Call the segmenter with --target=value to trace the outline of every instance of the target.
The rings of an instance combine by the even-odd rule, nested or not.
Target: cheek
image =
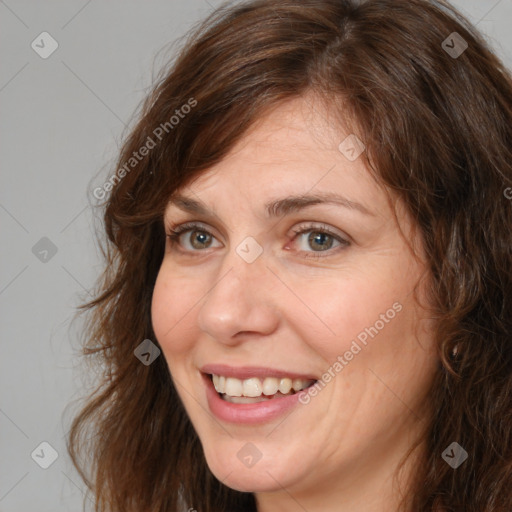
[[[358,283],[345,284],[344,290],[338,289],[332,297],[339,297],[334,304],[330,305],[331,315],[330,325],[337,334],[335,342],[329,345],[326,337],[324,345],[317,347],[330,362],[330,373],[335,375],[333,391],[343,396],[345,407],[359,410],[363,422],[359,428],[371,435],[374,425],[364,423],[369,418],[381,418],[382,424],[395,419],[400,419],[407,411],[406,403],[413,410],[420,406],[422,399],[430,384],[437,367],[437,361],[431,323],[420,311],[411,292],[415,279],[397,281],[386,278],[370,281],[362,280]],[[341,422],[345,413],[340,410]]]
[[[188,281],[186,285],[174,276],[171,280],[163,267],[157,277],[153,292],[151,310],[152,325],[156,337],[165,352],[171,352],[175,355],[187,351],[190,347],[190,337],[182,335],[185,329],[190,329],[190,323],[193,316],[193,309],[197,301]]]
[[[408,293],[397,289],[388,280],[381,277],[369,279],[366,275],[359,278],[352,277],[348,279],[343,278],[322,282],[318,281],[308,287],[304,294],[309,299],[304,301],[310,311],[305,313],[304,308],[297,308],[288,312],[296,321],[296,325],[303,325],[305,338],[314,343],[319,351],[332,360],[350,349],[355,339],[363,348],[375,333],[375,324],[379,334],[390,330],[391,325],[402,323],[404,307],[401,300]]]
[[[350,275],[340,275],[338,280],[323,281],[313,280],[304,290],[304,297],[309,297],[308,304],[316,316],[289,310],[290,317],[296,325],[302,325],[303,338],[324,361],[331,376],[324,374],[327,379],[344,374],[336,383],[344,388],[356,386],[363,390],[368,382],[377,379],[368,368],[381,372],[402,388],[403,381],[414,376],[416,372],[423,373],[422,363],[428,361],[425,367],[431,367],[434,349],[429,328],[421,317],[412,290],[419,277],[417,270],[410,262],[398,259],[372,272],[351,270]],[[306,316],[314,320],[305,322]]]

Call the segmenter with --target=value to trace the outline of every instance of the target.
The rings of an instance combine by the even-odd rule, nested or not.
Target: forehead
[[[349,201],[360,204],[367,210],[388,215],[389,201],[386,193],[369,172],[363,154],[356,158],[349,159],[345,151],[355,134],[349,133],[343,122],[337,122],[338,116],[327,110],[323,104],[310,97],[301,97],[283,102],[260,116],[222,160],[200,174],[175,193],[182,195],[198,195],[207,202],[220,203],[228,197],[234,202],[239,196],[252,204],[259,203],[268,210],[269,199],[293,195],[297,196],[312,195],[341,195]]]

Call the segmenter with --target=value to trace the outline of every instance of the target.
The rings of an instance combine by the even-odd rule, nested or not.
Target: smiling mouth
[[[277,399],[294,394],[310,387],[316,383],[316,380],[312,380],[269,377],[262,379],[255,377],[243,380],[236,378],[213,374],[208,375],[221,399],[228,402],[238,404],[247,404],[260,402]]]

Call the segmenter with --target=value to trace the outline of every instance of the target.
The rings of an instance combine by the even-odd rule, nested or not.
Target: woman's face
[[[226,158],[179,191],[180,197],[169,203],[164,219],[167,231],[187,223],[195,224],[168,244],[153,292],[152,324],[180,396],[201,441],[209,467],[218,479],[237,490],[257,492],[262,501],[268,492],[291,496],[300,502],[315,493],[344,492],[357,482],[359,489],[385,480],[411,442],[425,414],[421,406],[438,365],[429,323],[413,298],[413,289],[425,272],[424,264],[414,258],[397,225],[386,194],[371,177],[352,143],[348,133],[340,134],[319,106],[300,98],[283,104],[259,121]],[[404,233],[411,239],[411,225],[402,208],[397,215]],[[210,374],[214,376],[219,392],[215,391]],[[314,386],[294,393],[309,384],[318,381]]]

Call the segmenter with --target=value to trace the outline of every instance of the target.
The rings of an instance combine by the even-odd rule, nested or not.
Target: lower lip
[[[307,394],[307,389],[285,397],[275,398],[256,403],[244,404],[236,404],[223,400],[215,389],[210,376],[202,374],[206,387],[206,392],[208,404],[211,411],[215,416],[221,420],[232,423],[240,423],[247,424],[267,422],[277,418],[293,407],[298,405],[300,396]]]

